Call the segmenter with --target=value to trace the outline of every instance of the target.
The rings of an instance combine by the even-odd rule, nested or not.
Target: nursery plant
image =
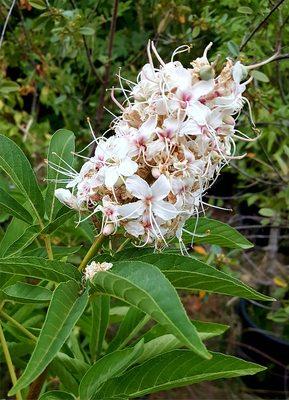
[[[263,370],[262,366],[232,356],[210,351],[204,341],[224,332],[229,326],[189,319],[181,302],[179,291],[196,292],[200,291],[263,301],[272,300],[239,280],[193,257],[191,253],[192,242],[213,244],[234,249],[248,249],[253,245],[234,229],[224,223],[204,217],[207,205],[203,196],[216,179],[224,165],[243,156],[235,155],[235,142],[253,140],[237,129],[236,120],[244,104],[250,109],[250,105],[243,93],[252,79],[251,68],[229,59],[219,71],[215,62],[208,62],[209,44],[202,55],[185,68],[176,58],[178,53],[189,50],[188,46],[178,47],[168,62],[163,61],[153,43],[148,42],[148,59],[134,83],[119,76],[119,88],[111,90],[111,97],[121,110],[105,135],[99,136],[91,129],[93,139],[89,151],[75,153],[74,133],[65,129],[59,130],[52,136],[48,152],[46,185],[40,185],[28,160],[20,148],[9,138],[0,135],[0,166],[5,184],[0,190],[0,203],[3,210],[12,217],[0,245],[1,299],[1,315],[0,338],[2,347],[1,360],[6,362],[12,385],[8,395],[21,399],[122,399],[137,398],[150,393],[200,382],[254,374]],[[116,97],[117,89],[121,89],[125,100],[121,103]],[[84,162],[79,171],[79,159]]]

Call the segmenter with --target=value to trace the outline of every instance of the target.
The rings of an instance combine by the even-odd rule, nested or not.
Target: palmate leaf
[[[129,250],[116,254],[117,260],[134,259],[141,261],[145,261],[158,267],[163,273],[177,289],[192,290],[203,290],[208,292],[240,297],[249,299],[253,299],[267,301],[272,301],[272,298],[258,292],[241,281],[203,262],[192,257],[186,257],[178,254],[172,253],[153,254],[146,250],[142,253],[139,249],[137,252]],[[97,259],[102,261],[102,257],[113,262],[115,260],[106,256],[102,256]]]
[[[12,181],[18,188],[25,197],[34,213],[37,218],[44,216],[44,203],[42,195],[36,180],[35,175],[28,160],[20,148],[10,139],[0,134],[0,168],[9,176]]]
[[[28,211],[15,199],[2,189],[0,187],[0,210],[3,211],[7,212],[8,214],[13,216],[31,225],[33,221],[32,217]]]
[[[98,400],[98,395],[97,393],[102,384],[112,378],[121,374],[134,363],[135,363],[141,354],[143,350],[143,340],[137,344],[134,347],[122,350],[118,350],[107,355],[98,360],[87,372],[84,376],[80,384],[79,389],[80,399],[87,400],[93,399]]]
[[[254,363],[247,362],[238,358],[217,353],[212,353],[213,357],[209,360],[204,360],[191,351],[184,349],[174,350],[151,359],[142,364],[131,369],[119,377],[110,380],[103,386],[98,394],[98,400],[120,395],[126,398],[136,398],[151,393],[192,384],[204,381],[210,381],[222,378],[229,378],[246,375],[252,375],[265,369],[265,368]]]
[[[42,258],[34,257],[11,257],[7,258],[0,258],[0,272],[3,273],[13,275],[13,274],[47,280],[57,282],[64,282],[72,279],[79,282],[81,281],[81,274],[73,265],[66,263],[58,261],[52,260],[47,260]]]
[[[189,320],[181,303],[177,293],[174,288],[157,267],[144,262],[132,261],[115,263],[111,270],[97,273],[93,278],[92,285],[98,292],[111,295],[132,305],[149,315],[167,329],[169,333],[173,334],[185,345],[203,357],[211,357],[199,337],[196,330]]]
[[[205,243],[217,245],[223,247],[241,249],[247,249],[253,247],[253,244],[250,242],[241,234],[235,229],[224,223],[223,222],[205,217],[200,217],[197,221],[196,218],[190,218],[185,225],[185,229],[188,231],[197,234],[193,237],[193,241],[195,244],[200,243]],[[185,243],[191,242],[192,236],[185,232],[183,234],[183,239]]]
[[[53,220],[62,206],[61,204],[54,195],[55,190],[60,187],[65,186],[59,182],[59,180],[69,178],[54,169],[54,168],[59,169],[72,170],[68,167],[72,165],[74,156],[72,154],[75,150],[75,138],[73,132],[65,129],[60,129],[54,133],[51,139],[48,154],[47,186],[46,194],[45,198],[46,210],[49,222]]]
[[[15,395],[16,392],[27,386],[40,375],[55,356],[67,339],[72,329],[83,312],[86,306],[88,299],[88,293],[87,291],[81,295],[79,293],[81,288],[79,284],[74,281],[62,282],[54,291],[44,324],[39,336],[34,350],[25,370],[17,382],[11,390],[9,395]]]
[[[13,285],[5,287],[2,291],[6,295],[5,297],[6,299],[21,303],[45,303],[50,301],[52,296],[52,292],[47,288],[22,282],[18,282]]]

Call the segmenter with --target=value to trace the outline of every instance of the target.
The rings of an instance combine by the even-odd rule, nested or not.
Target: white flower
[[[78,200],[77,197],[72,194],[68,189],[59,188],[55,190],[55,197],[62,203],[73,209],[77,210],[81,210],[81,204]]]
[[[156,129],[157,119],[156,121],[156,116],[150,116],[138,129],[134,129],[134,131],[128,138],[130,142],[130,146],[129,155],[130,157],[137,156],[143,153],[146,149],[148,142],[151,140]]]
[[[113,136],[106,141],[106,158],[105,165],[103,169],[105,184],[106,187],[111,188],[116,184],[120,177],[127,177],[131,176],[136,172],[138,168],[138,164],[129,157],[128,154],[131,150],[128,140],[126,138]]]
[[[104,262],[101,263],[93,261],[91,263],[86,266],[84,273],[85,278],[88,280],[92,280],[96,273],[99,272],[107,271],[113,267],[113,265],[112,263]]]
[[[126,180],[126,189],[135,197],[140,200],[133,203],[130,203],[120,206],[119,212],[124,218],[128,217],[132,218],[142,215],[146,212],[153,218],[152,214],[161,218],[164,220],[168,220],[174,218],[178,213],[177,209],[171,204],[164,200],[172,189],[167,178],[162,174],[150,187],[147,182],[138,176],[134,175]]]

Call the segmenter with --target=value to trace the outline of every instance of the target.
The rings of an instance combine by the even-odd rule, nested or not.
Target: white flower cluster
[[[107,271],[112,268],[113,264],[112,263],[104,262],[101,263],[93,261],[91,263],[87,265],[85,269],[84,276],[86,280],[92,280],[94,276],[97,272],[100,272]]]
[[[95,138],[96,148],[93,156],[86,161],[78,174],[70,168],[67,189],[57,189],[55,195],[62,202],[72,208],[92,214],[100,213],[102,217],[101,232],[106,235],[112,234],[122,227],[128,235],[138,239],[140,243],[167,244],[168,239],[177,236],[180,241],[185,220],[201,211],[204,203],[201,198],[217,176],[222,167],[234,157],[236,138],[250,140],[235,128],[236,119],[246,99],[242,95],[249,81],[241,83],[246,74],[245,67],[238,62],[234,64],[229,58],[220,73],[216,75],[214,63],[210,63],[207,58],[207,52],[211,45],[206,48],[202,57],[198,58],[191,63],[191,68],[186,68],[178,61],[173,61],[176,54],[186,50],[188,46],[182,46],[175,51],[170,62],[166,63],[161,59],[153,44],[148,43],[148,63],[142,68],[136,83],[125,80],[129,89],[123,89],[121,77],[120,84],[126,99],[123,105],[116,100],[112,89],[112,98],[121,109],[121,115],[112,122],[114,136]],[[158,66],[154,66],[152,54],[156,57]]]

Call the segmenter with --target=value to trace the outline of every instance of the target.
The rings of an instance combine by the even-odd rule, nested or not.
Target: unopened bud
[[[211,65],[206,65],[202,67],[201,66],[199,73],[199,75],[201,79],[206,81],[214,78],[215,73],[214,70]]]
[[[151,172],[153,177],[156,179],[158,179],[161,174],[160,170],[156,167],[153,167]]]
[[[233,117],[230,115],[226,115],[223,117],[223,121],[225,124],[234,126],[235,125],[235,121]]]
[[[104,226],[103,231],[102,230],[103,235],[108,236],[113,233],[114,229],[114,228],[113,224],[108,224]]]

